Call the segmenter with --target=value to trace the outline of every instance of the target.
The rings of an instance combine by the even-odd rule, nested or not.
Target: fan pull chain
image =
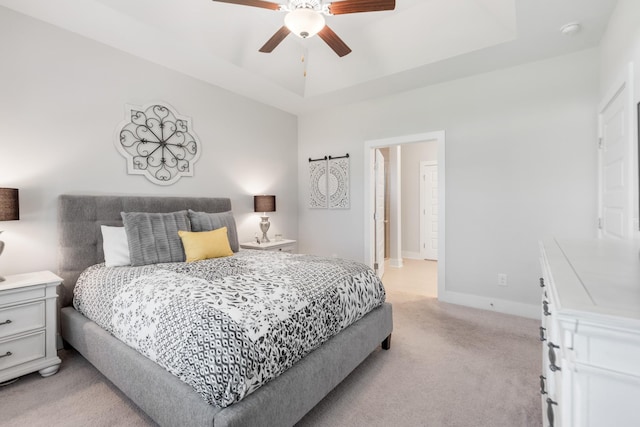
[[[307,59],[308,53],[308,49],[305,47],[303,47],[303,51],[301,57],[301,61],[303,68],[303,77],[306,78],[307,76],[307,63],[308,63]]]
[[[305,58],[305,57],[304,53],[301,58],[301,62],[303,63],[303,76],[306,77],[307,77],[307,70]]]

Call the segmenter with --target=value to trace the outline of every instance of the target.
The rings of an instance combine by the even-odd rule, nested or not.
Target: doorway
[[[437,248],[437,287],[438,295],[444,295],[446,279],[445,258],[445,217],[444,213],[445,203],[445,135],[444,131],[419,134],[365,141],[364,164],[364,214],[365,240],[364,245],[365,262],[373,268],[376,258],[376,247],[375,230],[376,220],[374,216],[375,208],[375,188],[376,184],[375,173],[375,160],[377,149],[385,147],[400,147],[410,144],[425,142],[435,142],[438,148],[437,153],[438,170],[437,175],[437,190],[438,195],[437,216],[438,243]],[[396,242],[391,241],[391,252],[402,253],[402,240],[399,235]],[[392,202],[391,212],[392,218],[395,212],[396,217],[400,218],[401,208],[399,203],[394,207]],[[419,195],[415,198],[419,200]],[[396,225],[392,224],[392,228]]]

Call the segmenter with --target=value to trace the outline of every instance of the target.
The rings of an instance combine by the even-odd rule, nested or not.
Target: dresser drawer
[[[0,339],[12,335],[45,327],[45,305],[44,301],[39,301],[33,303],[10,307],[4,309],[0,309]]]
[[[45,331],[27,335],[0,343],[0,370],[8,368],[37,359],[45,357]]]
[[[0,293],[0,306],[4,306],[18,303],[36,299],[44,299],[46,291],[44,286],[40,287],[33,287],[25,289],[15,290],[11,290],[4,292]]]

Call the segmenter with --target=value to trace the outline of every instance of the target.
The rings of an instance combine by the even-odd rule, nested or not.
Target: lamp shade
[[[19,198],[18,189],[8,188],[0,188],[0,221],[19,220]]]
[[[276,195],[255,195],[254,198],[254,212],[272,212],[276,211]]]

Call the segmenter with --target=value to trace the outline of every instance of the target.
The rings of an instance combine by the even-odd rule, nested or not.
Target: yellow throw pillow
[[[198,232],[178,231],[184,247],[186,258],[186,262],[192,262],[212,258],[224,257],[233,255],[228,238],[227,231],[227,227],[223,227],[218,229],[210,231]]]

